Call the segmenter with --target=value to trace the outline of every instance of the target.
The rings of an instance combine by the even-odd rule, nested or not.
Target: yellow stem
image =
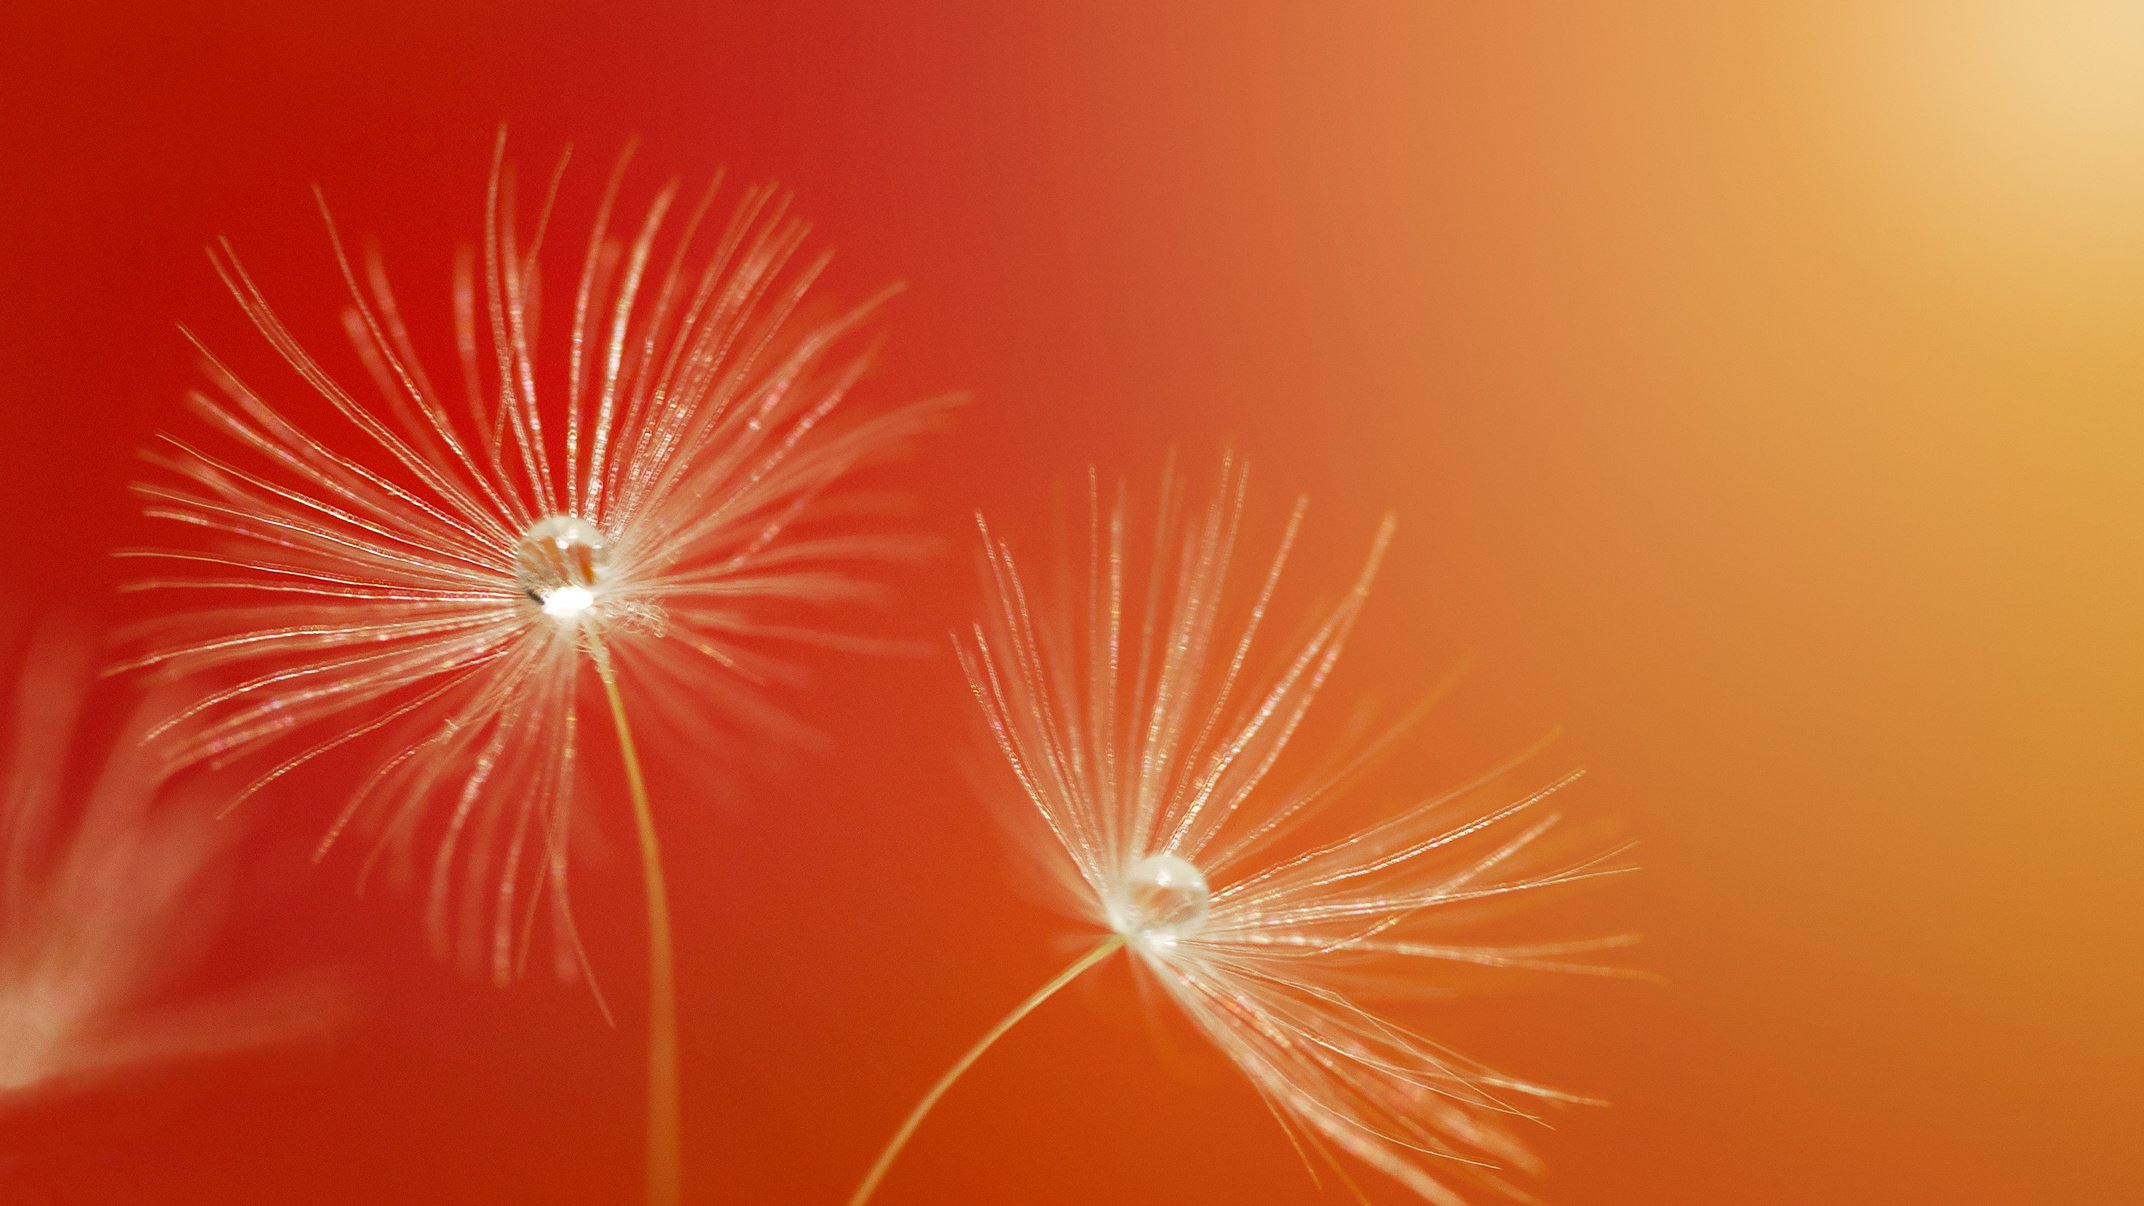
[[[648,1040],[647,1199],[650,1206],[677,1206],[681,1193],[680,1091],[673,939],[660,848],[643,772],[610,656],[592,625],[588,629],[589,647],[610,706],[634,812],[642,859],[648,930],[649,1032]]]
[[[925,1118],[952,1085],[1000,1038],[1047,1000],[1123,945],[1121,936],[1112,934],[1020,1004],[988,1032],[942,1075],[910,1113],[849,1201],[849,1206],[862,1206],[871,1198],[893,1163]]]

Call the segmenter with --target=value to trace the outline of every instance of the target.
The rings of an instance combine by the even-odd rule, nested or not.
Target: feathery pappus
[[[201,687],[197,701],[173,718],[176,765],[246,763],[258,768],[242,799],[339,749],[363,750],[368,765],[325,828],[322,855],[355,818],[370,816],[382,854],[428,881],[427,927],[435,945],[503,982],[520,975],[539,913],[548,907],[560,974],[586,971],[566,889],[587,661],[658,704],[748,727],[789,724],[768,689],[791,675],[799,644],[875,649],[834,623],[835,608],[874,596],[867,568],[914,553],[845,482],[854,469],[898,453],[943,410],[936,402],[855,412],[850,399],[870,359],[856,339],[887,293],[825,318],[806,318],[827,255],[803,256],[808,229],[773,188],[749,189],[725,220],[712,214],[719,178],[693,200],[669,182],[629,225],[620,216],[625,157],[609,177],[568,271],[545,273],[560,217],[564,159],[526,229],[502,141],[491,172],[479,252],[463,251],[453,280],[453,376],[438,376],[398,304],[379,252],[352,257],[329,218],[328,239],[346,291],[341,323],[372,390],[364,397],[302,343],[225,240],[210,256],[245,315],[295,379],[273,388],[249,380],[197,339],[215,386],[189,399],[205,431],[169,435],[147,456],[162,473],[138,487],[150,515],[179,525],[185,540],[130,553],[160,567],[137,587],[180,597],[142,640],[141,664]],[[568,317],[554,335],[538,322],[547,304]]]
[[[1406,724],[1293,775],[1285,758],[1354,630],[1393,530],[1389,518],[1378,531],[1359,574],[1331,609],[1310,617],[1301,643],[1266,652],[1276,594],[1299,536],[1306,505],[1298,500],[1272,557],[1242,591],[1233,584],[1247,497],[1247,470],[1228,458],[1210,502],[1190,504],[1172,471],[1153,520],[1137,523],[1122,485],[1110,501],[1090,476],[1087,548],[1060,549],[1052,592],[1021,572],[1010,546],[984,526],[985,617],[957,642],[962,667],[1008,777],[1001,800],[1016,808],[1063,905],[1105,935],[1100,944],[1005,1019],[921,1104],[851,1203],[862,1203],[938,1094],[1009,1026],[1108,955],[1124,949],[1205,1037],[1241,1070],[1308,1163],[1314,1153],[1347,1180],[1337,1148],[1437,1206],[1461,1206],[1465,1185],[1525,1198],[1518,1177],[1537,1165],[1509,1123],[1533,1117],[1532,1103],[1574,1098],[1483,1066],[1363,1002],[1452,991],[1445,968],[1526,968],[1623,974],[1581,958],[1629,942],[1628,936],[1514,945],[1468,932],[1492,904],[1613,873],[1620,850],[1566,860],[1546,854],[1543,839],[1558,824],[1547,803],[1575,774],[1483,807],[1513,766],[1363,825],[1331,815]]]
[[[228,887],[230,828],[195,809],[158,805],[165,792],[157,760],[142,750],[140,723],[106,750],[89,751],[75,732],[91,675],[81,646],[49,635],[37,639],[16,670],[0,775],[0,1058],[0,1107],[67,1090],[138,1066],[245,1049],[322,1029],[338,1010],[332,994],[313,981],[276,982],[200,998],[174,997],[170,990],[189,953],[205,943]],[[70,765],[78,754],[102,754],[92,771]]]

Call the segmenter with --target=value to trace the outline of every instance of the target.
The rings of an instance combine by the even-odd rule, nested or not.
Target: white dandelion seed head
[[[1152,526],[1134,522],[1125,489],[1108,498],[1090,477],[1088,548],[1066,550],[1054,592],[1034,589],[1007,544],[983,528],[988,608],[958,652],[992,739],[1036,825],[1027,826],[1071,908],[1113,930],[1188,1017],[1244,1074],[1306,1156],[1346,1152],[1439,1206],[1462,1206],[1462,1185],[1526,1197],[1514,1174],[1537,1166],[1511,1124],[1535,1118],[1532,1103],[1572,1099],[1488,1068],[1358,1001],[1362,988],[1396,999],[1452,991],[1457,969],[1512,968],[1601,972],[1580,956],[1625,944],[1625,936],[1530,944],[1499,941],[1470,931],[1486,907],[1618,871],[1600,857],[1555,862],[1540,841],[1557,823],[1544,804],[1570,777],[1485,808],[1477,802],[1518,764],[1351,829],[1327,815],[1405,724],[1367,746],[1306,763],[1292,750],[1360,615],[1391,531],[1387,521],[1351,587],[1310,619],[1299,642],[1268,651],[1268,631],[1305,510],[1298,501],[1269,563],[1241,590],[1234,561],[1247,498],[1245,471],[1230,458],[1208,503],[1188,503],[1172,472]]]
[[[136,487],[172,541],[126,553],[159,568],[136,586],[201,605],[165,607],[145,626],[136,660],[194,689],[168,749],[176,765],[239,763],[255,769],[241,801],[339,751],[363,756],[340,812],[324,820],[323,854],[355,823],[377,837],[359,873],[424,884],[426,929],[435,948],[502,984],[523,974],[538,922],[548,922],[554,969],[567,978],[587,972],[566,894],[572,834],[589,820],[576,806],[594,656],[654,715],[720,719],[693,738],[739,747],[757,737],[807,732],[769,688],[797,679],[800,650],[886,651],[893,643],[847,633],[841,609],[877,598],[876,569],[916,559],[918,541],[884,529],[884,500],[848,489],[854,471],[891,458],[937,424],[944,401],[875,410],[854,403],[872,351],[857,337],[891,290],[830,314],[813,305],[826,256],[806,252],[807,228],[773,187],[746,189],[728,218],[714,212],[715,184],[694,196],[672,180],[631,214],[624,203],[624,163],[577,209],[561,163],[534,207],[523,206],[501,145],[481,212],[482,240],[456,260],[450,330],[412,329],[378,250],[353,257],[329,220],[350,359],[319,355],[291,327],[226,243],[211,250],[214,266],[271,352],[256,378],[201,346],[213,385],[189,399],[205,430],[173,434],[147,457],[162,472]]]

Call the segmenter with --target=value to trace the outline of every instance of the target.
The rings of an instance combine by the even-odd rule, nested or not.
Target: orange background
[[[1571,803],[1639,838],[1644,875],[1596,895],[1600,923],[1641,928],[1660,986],[1552,981],[1432,1019],[1470,1052],[1615,1103],[1560,1115],[1545,1193],[1559,1203],[2124,1203],[2144,1200],[2137,886],[2144,817],[2137,753],[2144,683],[2144,16],[2118,4],[1619,5],[1621,12],[1438,12],[1425,5],[567,5],[548,3],[54,5],[16,0],[0,18],[0,473],[11,591],[39,607],[98,606],[121,576],[104,551],[144,536],[124,491],[132,456],[197,378],[176,321],[256,353],[198,249],[228,233],[299,325],[326,340],[340,299],[306,185],[322,184],[347,230],[383,236],[409,296],[442,284],[448,247],[476,233],[488,146],[503,119],[525,165],[574,140],[586,175],[638,133],[643,172],[780,177],[840,253],[837,292],[904,277],[877,397],[972,388],[979,402],[907,472],[927,525],[958,541],[975,505],[1032,538],[1047,533],[1042,488],[1093,461],[1147,482],[1171,445],[1196,466],[1233,440],[1276,510],[1299,488],[1315,500],[1309,570],[1336,576],[1388,506],[1403,527],[1338,691],[1405,697],[1468,653],[1477,661],[1456,703],[1391,773],[1402,784],[1498,759],[1553,722],[1591,773]],[[959,769],[968,706],[948,657],[881,665],[831,657],[802,701],[835,755],[753,773],[715,802],[685,755],[658,766],[684,962],[688,1144],[696,1201],[836,1202],[931,1075],[1066,958],[1068,925],[1025,901]],[[0,1197],[27,1202],[632,1201],[639,1183],[638,887],[621,843],[578,881],[592,945],[626,1025],[607,1031],[580,991],[539,981],[499,994],[429,962],[408,899],[350,900],[350,862],[300,870],[332,799],[283,798],[256,846],[249,892],[203,985],[315,962],[346,969],[368,1009],[332,1042],[171,1069],[0,1119]],[[1244,1084],[1179,1028],[1151,1026],[1121,965],[1038,1014],[945,1102],[885,1189],[894,1203],[1305,1202],[1320,1200]],[[965,557],[906,582],[900,628],[942,633],[973,606]]]

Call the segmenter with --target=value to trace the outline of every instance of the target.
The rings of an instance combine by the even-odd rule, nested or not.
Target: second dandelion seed
[[[1468,937],[1469,906],[1607,874],[1602,857],[1553,860],[1537,852],[1556,819],[1542,804],[1567,778],[1484,811],[1472,799],[1497,776],[1319,840],[1305,836],[1382,742],[1286,785],[1276,771],[1354,628],[1391,531],[1380,530],[1358,579],[1300,646],[1268,660],[1259,639],[1304,511],[1299,502],[1256,591],[1238,599],[1228,584],[1245,502],[1245,474],[1228,462],[1211,503],[1188,511],[1174,482],[1165,485],[1150,551],[1141,558],[1123,492],[1107,507],[1094,489],[1084,576],[1056,597],[1034,593],[1005,544],[983,531],[989,608],[959,648],[963,669],[1012,779],[1005,800],[1022,800],[1066,907],[1103,933],[1098,944],[989,1031],[924,1095],[850,1200],[863,1206],[941,1095],[999,1038],[1064,986],[1123,949],[1242,1072],[1304,1153],[1337,1148],[1438,1206],[1460,1206],[1464,1183],[1519,1194],[1510,1172],[1534,1161],[1504,1124],[1555,1091],[1500,1074],[1357,1004],[1354,989],[1372,985],[1386,996],[1444,988],[1430,965],[1590,970],[1576,956],[1623,943],[1620,937],[1517,947]],[[1275,665],[1262,686],[1250,675],[1260,659]]]

